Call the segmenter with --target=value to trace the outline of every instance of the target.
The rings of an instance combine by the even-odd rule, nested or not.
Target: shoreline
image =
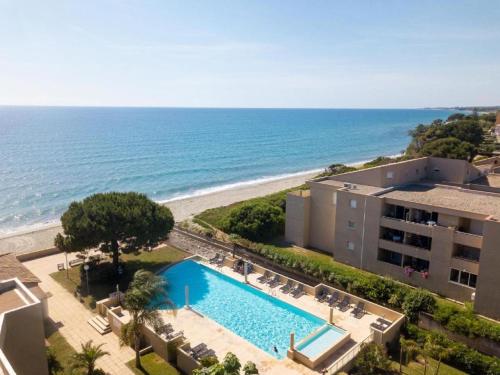
[[[182,221],[207,209],[223,206],[249,199],[274,193],[283,190],[295,187],[302,185],[305,181],[312,178],[322,171],[324,168],[296,173],[283,177],[278,176],[274,177],[265,178],[251,182],[236,183],[234,186],[209,192],[190,196],[173,198],[159,203],[168,207],[172,210],[176,222]],[[53,240],[56,234],[62,230],[60,223],[47,223],[47,225],[38,229],[27,229],[16,232],[8,233],[4,235],[0,235],[0,254],[8,252],[20,253],[36,251],[53,247]]]
[[[175,221],[179,222],[189,218],[207,209],[225,206],[241,201],[274,193],[283,190],[300,186],[323,171],[326,167],[281,175],[271,176],[213,187],[199,190],[189,194],[181,195],[156,202],[170,208],[174,216]],[[43,223],[33,228],[26,228],[5,233],[0,235],[0,254],[8,252],[21,253],[53,248],[53,240],[56,234],[62,231],[61,223],[57,221],[50,223]],[[344,165],[358,168],[372,159],[350,162]],[[399,154],[386,156],[389,157],[396,157],[401,155]]]

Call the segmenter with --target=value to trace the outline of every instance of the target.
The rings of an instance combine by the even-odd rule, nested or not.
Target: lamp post
[[[86,272],[86,280],[87,290],[87,294],[90,294],[89,285],[89,279],[88,274],[89,268],[90,268],[88,264],[84,264],[84,269]]]
[[[66,269],[66,278],[69,279],[69,265],[67,256],[67,252],[65,250],[64,254],[65,252]]]

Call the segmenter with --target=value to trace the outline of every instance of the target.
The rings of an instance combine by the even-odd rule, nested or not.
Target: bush
[[[255,204],[246,204],[232,210],[223,224],[223,229],[229,233],[234,233],[251,240],[258,241],[272,238],[284,232],[284,223],[285,221],[283,209],[266,202],[260,202]]]
[[[444,362],[460,369],[471,375],[500,375],[500,359],[482,354],[475,350],[469,348],[465,345],[451,340],[439,333],[423,330],[412,324],[406,324],[406,336],[418,342],[422,346],[430,340],[437,342],[444,347],[450,349],[450,354]]]
[[[418,312],[422,311],[430,313],[434,312],[436,305],[436,301],[433,296],[429,293],[421,289],[413,289],[407,293],[401,306],[404,312],[407,316],[410,321],[415,322],[418,318]]]
[[[361,349],[354,362],[354,367],[352,373],[361,375],[370,374],[387,374],[391,373],[390,368],[390,361],[387,354],[385,348],[372,342],[372,343],[362,345]]]

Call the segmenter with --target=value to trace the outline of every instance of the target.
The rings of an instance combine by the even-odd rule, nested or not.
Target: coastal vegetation
[[[124,193],[114,192],[91,195],[80,202],[72,202],[66,212],[62,215],[61,220],[65,235],[59,233],[55,239],[55,246],[65,252],[79,252],[97,247],[103,252],[112,254],[112,262],[114,269],[118,270],[120,253],[134,253],[146,248],[154,247],[162,239],[166,237],[173,227],[174,219],[170,210],[166,207],[152,201],[143,194],[132,192]]]
[[[439,119],[434,121],[428,125],[420,124],[416,128],[409,132],[411,140],[405,152],[405,156],[410,158],[424,156],[432,156],[472,161],[479,153],[490,153],[495,150],[495,146],[488,137],[495,124],[495,118],[494,114],[485,114],[479,115],[474,112],[468,115],[461,113],[453,114],[445,121]]]
[[[396,372],[391,371],[391,364],[387,352],[383,346],[373,343],[363,344],[359,353],[354,362],[354,366],[351,372],[354,375],[363,375],[367,374],[380,375],[395,373]]]

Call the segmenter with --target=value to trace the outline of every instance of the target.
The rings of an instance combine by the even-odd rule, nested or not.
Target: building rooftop
[[[491,215],[500,220],[500,194],[487,193],[450,186],[436,185],[413,184],[401,187],[397,187],[395,190],[379,195],[382,197],[432,206],[460,211],[464,211],[487,216]]]
[[[377,187],[368,185],[354,184],[348,184],[352,187],[345,187],[346,182],[336,180],[328,179],[317,181],[311,180],[314,182],[338,188],[347,191],[358,194],[365,195],[372,195],[380,192],[385,190],[385,188]]]
[[[14,254],[0,254],[0,280],[4,280],[8,279],[17,278],[23,283],[27,284],[34,283],[40,283],[40,280],[32,273],[18,260]]]

